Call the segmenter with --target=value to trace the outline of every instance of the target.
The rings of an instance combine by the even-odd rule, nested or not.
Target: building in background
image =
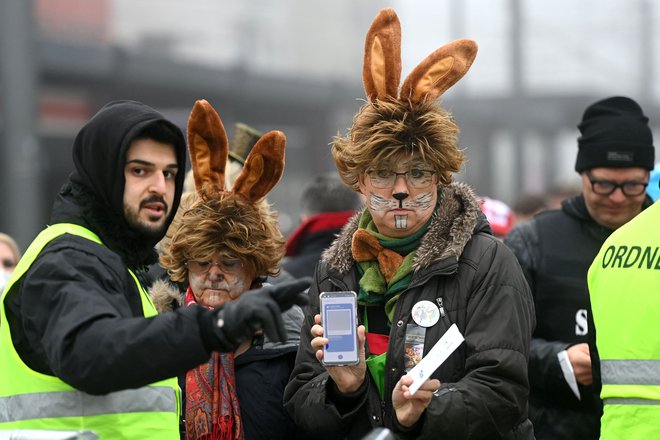
[[[164,0],[4,0],[0,6],[0,192],[3,196],[0,229],[11,232],[23,246],[44,226],[53,197],[71,168],[70,147],[74,134],[88,117],[109,100],[130,98],[147,102],[183,126],[194,101],[204,97],[223,111],[229,128],[239,119],[265,132],[277,126],[287,133],[287,167],[283,180],[268,198],[282,214],[282,230],[291,231],[298,216],[297,202],[304,180],[333,168],[328,145],[338,131],[344,132],[361,102],[354,97],[362,95],[360,72],[365,28],[378,9],[392,4],[409,31],[402,42],[404,76],[426,54],[455,37],[475,38],[481,49],[462,89],[443,98],[462,128],[461,142],[470,166],[456,177],[473,185],[475,189],[511,204],[518,195],[572,183],[571,166],[577,132],[574,124],[586,104],[601,96],[620,93],[636,97],[648,111],[653,127],[659,119],[656,60],[653,56],[659,37],[653,25],[660,17],[660,8],[648,0],[585,0],[578,5],[566,0],[550,2],[524,2],[520,0],[434,0],[404,1],[338,0],[327,3],[282,0],[277,2],[196,0],[191,2]]]

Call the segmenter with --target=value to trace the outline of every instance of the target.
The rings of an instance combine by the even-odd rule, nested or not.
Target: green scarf
[[[362,213],[357,227],[365,230],[378,239],[378,241],[384,248],[389,249],[405,257],[389,283],[385,279],[376,260],[358,262],[358,269],[361,276],[359,283],[358,303],[365,306],[384,305],[386,314],[391,322],[398,299],[402,291],[408,287],[412,278],[412,264],[416,255],[416,251],[431,222],[432,218],[418,231],[410,236],[402,238],[391,238],[379,233],[368,209]]]

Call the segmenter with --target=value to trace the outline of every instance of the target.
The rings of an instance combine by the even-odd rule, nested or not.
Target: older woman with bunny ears
[[[480,201],[466,184],[452,183],[452,173],[458,172],[464,158],[457,145],[458,128],[451,115],[434,101],[467,72],[476,54],[476,44],[470,40],[457,40],[433,52],[406,78],[399,93],[401,31],[396,13],[388,7],[378,14],[366,37],[363,78],[368,100],[355,117],[348,136],[335,139],[332,152],[343,183],[364,195],[368,206],[351,219],[317,265],[295,368],[285,392],[285,405],[300,429],[319,439],[361,438],[374,427],[387,426],[398,438],[507,439],[532,439],[533,431],[527,416],[527,355],[534,319],[532,298],[522,273],[511,252],[494,235],[480,208]],[[328,343],[319,312],[319,292],[349,290],[357,292],[359,364],[348,366],[324,366],[324,346]],[[413,392],[414,378],[407,374],[455,324],[465,341]]]
[[[210,309],[231,307],[250,290],[261,288],[264,278],[279,274],[278,263],[283,256],[285,241],[277,225],[277,216],[263,200],[283,174],[285,141],[283,133],[275,131],[265,134],[254,146],[232,188],[226,189],[225,172],[227,163],[228,141],[220,118],[207,101],[196,102],[189,120],[188,135],[196,191],[182,199],[181,209],[168,232],[168,240],[161,255],[161,262],[173,281],[189,285],[184,300],[186,307],[199,306]],[[209,361],[187,372],[185,383],[185,435],[187,439],[289,439],[295,436],[295,428],[282,403],[283,392],[292,368],[299,339],[299,331],[303,316],[300,307],[294,306],[279,316],[280,323],[286,332],[277,343],[260,332],[241,342],[234,351],[227,353],[213,353]]]

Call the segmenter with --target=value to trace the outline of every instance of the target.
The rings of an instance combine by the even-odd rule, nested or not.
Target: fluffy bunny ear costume
[[[224,192],[229,192],[250,202],[256,204],[263,200],[271,189],[277,184],[283,174],[285,159],[285,134],[279,131],[272,131],[267,133],[259,139],[247,157],[242,171],[237,178],[231,190],[225,189],[225,168],[227,163],[229,142],[223,125],[217,113],[206,100],[199,100],[195,103],[188,122],[188,141],[196,190],[198,194],[207,197]]]
[[[477,45],[473,40],[460,39],[445,45],[434,51],[421,61],[405,79],[401,88],[401,29],[399,20],[393,8],[385,8],[376,16],[366,36],[362,74],[364,89],[368,99],[355,117],[348,136],[335,138],[332,153],[342,180],[355,191],[359,191],[359,180],[362,174],[372,167],[385,163],[395,163],[406,157],[418,157],[437,174],[439,185],[449,185],[452,180],[452,173],[459,171],[464,158],[458,147],[458,128],[450,113],[443,109],[435,101],[466,74],[476,57]],[[369,234],[362,234],[364,239],[353,241],[353,255],[368,253]],[[399,267],[399,262],[382,262],[378,260],[384,275]]]
[[[398,160],[401,154],[420,156],[436,170],[440,184],[449,184],[452,180],[452,173],[458,172],[464,159],[458,147],[458,129],[450,113],[442,108],[435,101],[466,74],[476,57],[477,45],[473,40],[459,39],[443,46],[428,55],[405,79],[401,88],[401,31],[399,19],[391,7],[380,11],[374,20],[366,36],[362,74],[364,88],[368,100],[355,116],[348,136],[335,138],[332,153],[340,175],[345,184],[357,192],[359,174],[380,161]]]
[[[401,31],[399,19],[392,7],[381,10],[374,20],[366,37],[363,72],[363,82],[367,97],[371,100],[393,98],[403,101],[420,102],[426,100],[435,100],[465,75],[472,64],[477,52],[477,45],[473,40],[459,39],[441,47],[430,54],[407,76],[399,94],[398,90],[401,76]]]
[[[223,123],[214,108],[206,100],[197,100],[189,117],[187,134],[195,191],[183,200],[181,209],[168,233],[170,240],[164,247],[160,263],[167,269],[171,279],[177,282],[186,282],[188,275],[183,265],[192,255],[209,254],[222,247],[237,255],[253,269],[257,277],[276,276],[279,272],[278,262],[283,257],[285,240],[277,226],[277,216],[264,200],[266,196],[282,177],[285,161],[285,135],[279,131],[272,131],[260,137],[249,153],[241,170],[233,185],[226,183],[225,175],[228,170],[227,164],[229,143]]]

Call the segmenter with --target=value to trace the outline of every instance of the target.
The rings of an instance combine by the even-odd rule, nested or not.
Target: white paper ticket
[[[456,324],[452,324],[442,337],[419,363],[406,374],[413,377],[413,382],[409,387],[410,393],[414,394],[421,386],[433,373],[461,344],[465,339],[458,329]]]

